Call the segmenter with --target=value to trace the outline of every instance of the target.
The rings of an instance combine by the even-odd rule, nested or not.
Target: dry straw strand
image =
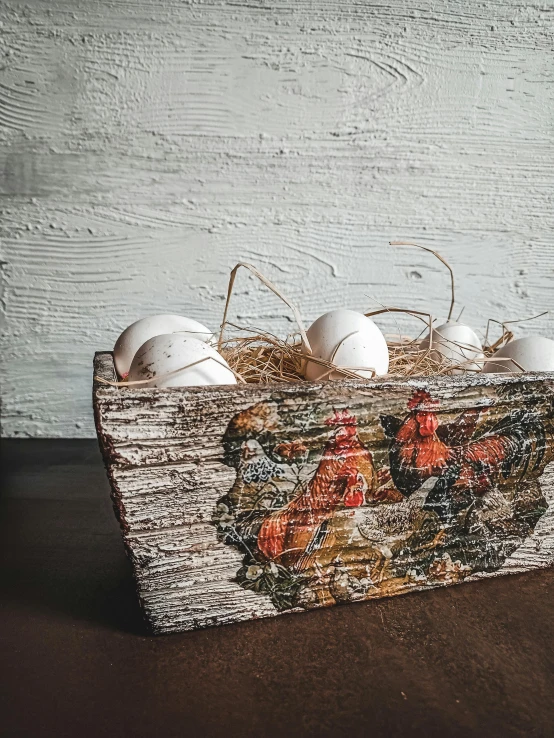
[[[392,246],[410,246],[418,248],[434,255],[448,270],[450,274],[451,286],[451,300],[450,307],[447,319],[448,323],[451,319],[455,303],[455,282],[453,269],[447,261],[436,251],[428,247],[409,241],[392,241],[388,243]]]
[[[275,294],[291,309],[298,325],[301,336],[308,352],[311,353],[311,348],[299,310],[292,302],[285,297],[275,285],[252,265],[248,263],[239,262],[232,270],[230,276],[227,295],[218,344],[218,350],[221,350],[223,339],[223,334],[227,320],[228,308],[236,276],[240,267],[246,268],[253,274]]]

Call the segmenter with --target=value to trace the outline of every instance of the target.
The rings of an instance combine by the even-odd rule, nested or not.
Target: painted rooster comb
[[[357,423],[356,417],[351,414],[347,409],[342,410],[334,410],[334,416],[328,418],[324,421],[326,425],[333,426],[343,426],[356,425]]]
[[[425,390],[416,390],[411,398],[408,402],[408,410],[414,410],[418,409],[423,411],[427,410],[431,411],[436,409],[440,406],[440,401],[432,398],[430,394]]]

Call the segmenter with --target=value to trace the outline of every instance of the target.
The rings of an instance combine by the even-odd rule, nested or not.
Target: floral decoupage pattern
[[[317,400],[303,403],[281,398],[259,403],[234,416],[224,437],[225,463],[237,470],[231,490],[219,500],[213,517],[219,540],[238,549],[244,558],[235,578],[239,585],[270,598],[277,610],[314,607],[382,596],[425,586],[457,582],[476,572],[494,572],[529,538],[548,506],[539,478],[553,457],[552,396],[545,388],[530,391],[518,383],[509,386],[480,388],[478,396],[440,400],[424,389],[405,389],[396,395],[387,414],[382,412],[382,404],[357,395],[339,408]]]

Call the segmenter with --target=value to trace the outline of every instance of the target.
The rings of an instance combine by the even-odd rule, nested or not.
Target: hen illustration
[[[287,478],[287,469],[285,465],[276,463],[268,457],[260,443],[254,439],[248,439],[242,443],[237,468],[237,475],[233,486],[226,497],[220,501],[218,511],[218,520],[221,538],[224,542],[236,545],[251,556],[256,544],[259,528],[274,500],[281,498],[286,499],[286,491],[290,482]]]
[[[288,504],[265,519],[259,531],[257,542],[258,548],[265,557],[299,572],[304,571],[312,565],[315,552],[329,544],[329,521],[338,508],[356,508],[373,498],[378,486],[377,478],[371,454],[358,437],[356,418],[346,410],[337,412],[325,422],[329,426],[337,429],[325,446],[321,460],[305,491],[292,500]]]
[[[528,409],[515,409],[486,432],[480,434],[477,429],[481,409],[470,409],[461,414],[454,422],[441,425],[437,413],[439,403],[424,390],[417,390],[408,403],[408,414],[402,420],[390,415],[381,417],[381,423],[387,436],[392,439],[389,450],[390,473],[398,490],[407,498],[432,477],[438,478],[427,498],[423,509],[435,511],[444,522],[451,522],[459,512],[506,480],[517,481],[527,474],[539,469],[544,459],[547,446],[546,431],[539,415]]]
[[[247,439],[241,446],[236,480],[229,494],[229,500],[234,508],[245,508],[253,509],[264,507],[265,502],[275,496],[276,492],[287,473],[285,465],[276,463],[269,458],[260,443],[254,439]]]

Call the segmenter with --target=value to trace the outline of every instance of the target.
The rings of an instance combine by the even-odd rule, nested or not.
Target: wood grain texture
[[[385,247],[390,239],[409,238],[440,249],[456,269],[460,310],[469,324],[483,330],[488,317],[511,320],[552,308],[552,132],[554,19],[548,4],[510,1],[419,3],[327,2],[176,2],[157,0],[135,3],[82,0],[25,3],[7,0],[0,6],[0,151],[2,212],[0,217],[3,435],[92,436],[93,428],[88,399],[89,363],[95,349],[112,346],[124,326],[151,312],[179,312],[216,327],[220,322],[229,269],[239,260],[254,262],[297,303],[308,321],[330,307],[372,308],[377,303],[410,305],[443,317],[448,305],[448,277],[427,255]],[[232,307],[231,320],[283,333],[293,327],[284,306],[252,279],[242,275]],[[554,317],[524,326],[528,332],[553,333]],[[379,323],[388,330],[419,328],[400,317]]]
[[[521,408],[521,396],[529,397],[536,408],[538,398],[546,398],[545,415],[547,442],[546,468],[540,479],[540,489],[546,506],[523,540],[511,546],[498,565],[478,569],[462,578],[469,580],[549,566],[554,563],[554,481],[552,411],[554,388],[552,376],[526,374],[522,385],[521,378],[503,375],[463,376],[433,380],[341,381],[323,384],[305,383],[290,385],[155,389],[114,388],[94,382],[94,401],[98,434],[112,488],[114,506],[121,525],[125,544],[134,568],[139,593],[146,615],[155,632],[169,632],[280,614],[282,610],[266,595],[241,587],[237,575],[244,557],[236,547],[223,543],[216,531],[217,507],[239,477],[229,462],[229,449],[224,447],[231,420],[244,410],[260,403],[268,403],[295,417],[311,407],[346,407],[361,419],[359,432],[370,433],[372,454],[380,454],[383,442],[370,430],[375,418],[405,406],[405,396],[417,389],[428,388],[434,398],[441,401],[449,414],[458,415],[473,408],[495,408],[502,416]],[[453,583],[460,580],[447,577],[443,579],[419,579],[383,590],[376,588],[362,597],[378,597]],[[94,375],[107,379],[114,378],[112,354],[104,353],[96,355]],[[329,428],[315,419],[308,434],[319,448],[325,443]],[[461,556],[469,561],[476,534],[473,527],[463,540]],[[289,437],[298,439],[300,430],[292,426]],[[403,533],[410,533],[410,524],[405,523]]]

